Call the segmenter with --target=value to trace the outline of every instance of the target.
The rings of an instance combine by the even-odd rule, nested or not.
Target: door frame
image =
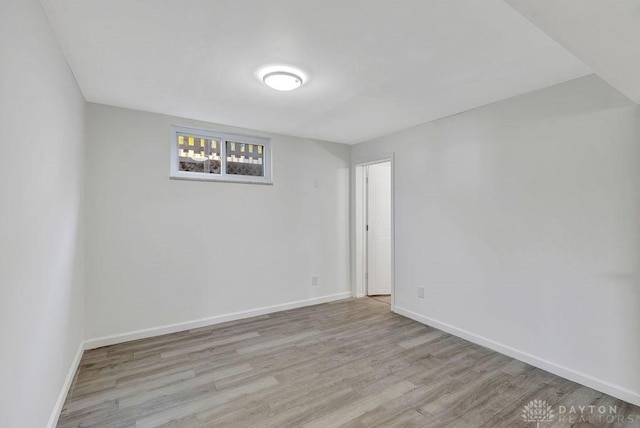
[[[391,240],[390,245],[391,261],[391,311],[395,312],[395,187],[394,183],[395,177],[395,171],[394,152],[353,159],[351,163],[351,213],[350,217],[351,227],[351,262],[352,296],[357,297],[366,297],[365,275],[367,267],[366,246],[366,188],[364,180],[365,166],[379,163],[390,162],[391,168]]]

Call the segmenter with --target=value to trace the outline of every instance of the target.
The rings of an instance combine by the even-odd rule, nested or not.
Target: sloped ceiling
[[[561,44],[591,68],[597,74],[636,103],[640,104],[640,0],[504,0],[542,30]]]
[[[588,67],[502,0],[348,0],[269,0],[42,0],[70,65],[85,96],[88,101],[285,134],[346,143],[356,143],[439,118],[591,73]],[[276,64],[295,65],[309,77],[303,86],[294,92],[277,92],[265,86],[256,76],[261,67]]]

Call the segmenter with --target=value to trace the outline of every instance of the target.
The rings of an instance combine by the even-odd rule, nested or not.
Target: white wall
[[[87,121],[87,299],[88,338],[96,338],[317,297],[349,292],[348,238],[349,146],[237,129],[126,109],[88,104]],[[172,180],[168,178],[169,166],[170,128],[172,124],[197,126],[271,138],[274,158],[273,186]],[[320,286],[311,286],[311,276],[320,276]]]
[[[396,307],[399,311],[543,365],[640,404],[640,224],[640,123],[639,108],[596,76],[592,75],[420,126],[352,147],[353,160],[380,153],[395,152]],[[425,299],[417,299],[417,286],[425,286]]]
[[[83,231],[82,200],[84,109],[85,103],[51,30],[42,7],[37,0],[3,0],[0,4],[0,186],[0,342],[0,427],[42,427],[47,424],[75,355],[83,338],[83,282],[82,235]]]

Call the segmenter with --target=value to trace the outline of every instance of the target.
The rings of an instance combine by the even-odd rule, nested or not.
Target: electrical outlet
[[[424,298],[424,287],[417,287],[417,297],[420,298]]]
[[[311,281],[311,285],[314,286],[318,286],[319,284],[319,277],[317,276],[312,276]]]

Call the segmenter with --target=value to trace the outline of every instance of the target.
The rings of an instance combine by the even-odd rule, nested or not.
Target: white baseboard
[[[344,299],[352,296],[351,292],[341,293],[275,305],[199,319],[124,333],[85,340],[84,344],[86,349],[92,349],[130,341],[188,330],[241,319],[292,309]]]
[[[640,406],[640,393],[610,383],[576,371],[572,369],[535,356],[489,339],[456,327],[402,308],[395,305],[394,312],[419,322],[433,327],[469,341],[488,348],[559,376],[596,390],[607,394],[635,405]]]
[[[47,425],[48,428],[55,428],[57,424],[63,406],[69,391],[83,354],[85,347],[84,348],[85,343],[83,341],[79,346],[68,372],[59,395],[54,408]]]

